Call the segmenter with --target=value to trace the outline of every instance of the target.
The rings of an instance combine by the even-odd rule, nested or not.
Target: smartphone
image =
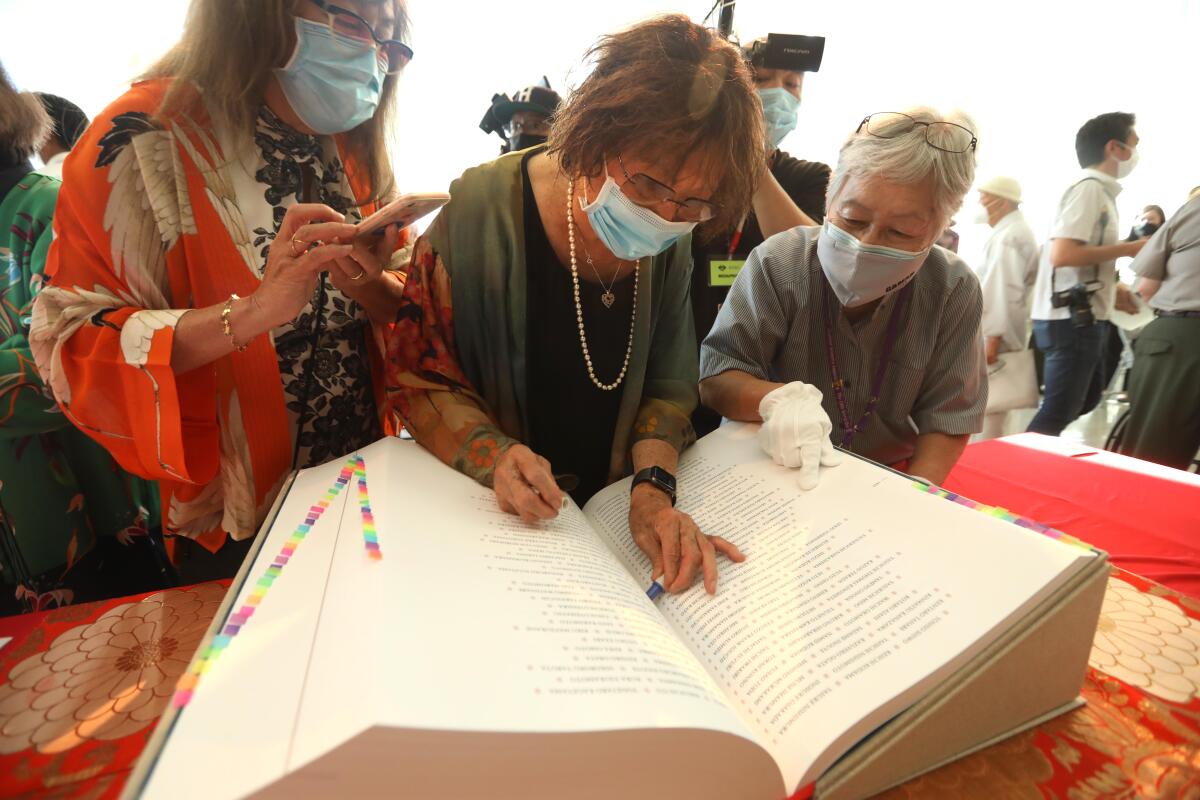
[[[381,235],[389,225],[395,224],[402,228],[407,227],[417,220],[440,208],[450,201],[451,197],[446,193],[416,193],[404,195],[381,208],[356,225],[356,237],[372,235]]]

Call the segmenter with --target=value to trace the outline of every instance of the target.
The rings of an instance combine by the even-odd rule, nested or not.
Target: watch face
[[[631,489],[643,483],[647,483],[659,489],[669,496],[674,506],[676,498],[676,479],[671,473],[660,467],[651,467],[639,471],[634,477]]]
[[[676,489],[676,478],[664,469],[655,466],[652,473],[651,479],[669,489],[672,494]]]

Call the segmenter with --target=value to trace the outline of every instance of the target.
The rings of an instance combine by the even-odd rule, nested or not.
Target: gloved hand
[[[791,382],[767,394],[760,403],[759,412],[763,422],[759,435],[760,446],[779,465],[800,470],[798,482],[801,489],[809,490],[817,486],[819,466],[834,466],[840,463],[841,457],[835,450],[830,440],[832,424],[822,405],[822,394],[816,387],[802,382]]]

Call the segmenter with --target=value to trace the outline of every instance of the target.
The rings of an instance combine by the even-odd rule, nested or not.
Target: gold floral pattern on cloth
[[[1154,593],[1144,592],[1120,578],[1110,577],[1089,662],[1091,666],[1154,695],[1178,703],[1186,703],[1200,696],[1200,622],[1187,616],[1181,607]]]
[[[226,591],[219,584],[205,584],[189,588],[157,593],[138,601],[115,606],[91,624],[76,626],[59,635],[46,650],[21,661],[10,670],[7,682],[0,686],[0,754],[13,754],[30,748],[44,754],[61,753],[90,740],[112,741],[134,734],[157,720],[171,697],[177,678],[185,671]]]
[[[1108,800],[1114,798],[1175,800],[1179,798],[1200,798],[1200,709],[1184,707],[1157,699],[1131,686],[1092,670],[1082,690],[1088,705],[1042,726],[1040,731],[1051,740],[1047,751],[1070,780],[1061,796],[1069,800]]]
[[[877,800],[906,800],[911,797],[926,800],[959,800],[964,797],[991,798],[1010,800],[1043,800],[1044,795],[1038,786],[1049,780],[1054,774],[1053,766],[1047,757],[1036,745],[1037,731],[1027,731],[963,759],[921,776],[889,791],[877,796]]]

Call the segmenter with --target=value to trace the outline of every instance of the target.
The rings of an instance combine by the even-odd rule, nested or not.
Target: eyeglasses
[[[896,112],[882,112],[869,115],[862,120],[856,132],[861,132],[865,127],[868,133],[879,138],[895,138],[908,133],[918,126],[925,126],[925,140],[932,148],[951,153],[963,153],[976,150],[978,140],[973,132],[964,126],[949,122],[929,122],[917,120],[907,114]]]
[[[623,189],[634,202],[644,206],[667,202],[673,203],[678,208],[676,216],[678,221],[695,222],[706,222],[716,215],[718,208],[714,203],[694,197],[680,201],[676,199],[676,193],[674,189],[641,172],[631,176],[625,166],[622,157],[618,154],[618,161],[626,179]]]
[[[381,40],[368,21],[354,12],[322,0],[311,0],[314,4],[327,14],[329,27],[334,33],[354,41],[347,44],[358,45],[364,44],[375,47],[386,64],[387,74],[397,74],[413,58],[413,51],[409,46],[395,39]]]

